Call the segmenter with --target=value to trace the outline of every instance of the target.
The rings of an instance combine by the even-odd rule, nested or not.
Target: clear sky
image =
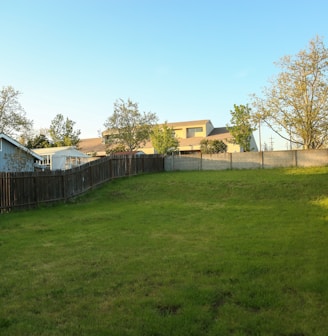
[[[284,56],[297,53],[308,46],[308,42],[317,35],[323,37],[326,45],[328,36],[328,0],[65,0],[0,0],[0,21],[1,43],[0,66],[0,87],[10,85],[22,93],[20,100],[28,118],[33,120],[35,130],[49,127],[52,119],[60,113],[76,122],[75,128],[81,130],[81,138],[97,137],[105,121],[113,112],[113,104],[117,98],[129,99],[139,103],[140,111],[157,113],[160,122],[171,122],[210,119],[215,127],[223,127],[230,121],[233,104],[250,104],[250,93],[261,95],[261,91],[279,70],[274,63]],[[281,142],[275,134],[266,130],[261,138],[270,146],[272,136],[274,149],[286,149],[285,141]]]

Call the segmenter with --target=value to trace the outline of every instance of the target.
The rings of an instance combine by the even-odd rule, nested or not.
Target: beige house
[[[224,142],[227,146],[227,152],[231,153],[234,152],[240,152],[244,150],[238,145],[233,143],[233,137],[229,132],[226,127],[215,128],[210,120],[197,120],[193,121],[177,122],[171,123],[167,123],[168,126],[172,128],[179,142],[178,152],[181,154],[189,154],[197,152],[200,152],[201,144],[200,146],[201,141],[205,139],[212,140],[220,140]],[[154,148],[152,146],[151,142],[148,142],[145,146],[140,149],[147,154],[152,154],[156,153]],[[251,147],[254,148],[254,151],[258,151],[257,146],[253,136],[252,135],[251,142]]]
[[[222,140],[227,146],[227,152],[231,153],[234,152],[239,152],[243,151],[241,147],[233,143],[233,138],[226,127],[215,128],[210,120],[194,120],[196,121],[191,121],[167,123],[168,126],[172,128],[179,142],[178,152],[181,154],[189,154],[197,152],[200,152],[200,144],[203,139],[214,140]],[[101,156],[105,155],[106,149],[105,141],[104,139],[109,132],[105,130],[102,134],[103,138],[87,139],[81,140],[79,144],[79,149],[83,152],[95,156]],[[156,151],[149,140],[145,145],[137,149],[137,151],[141,151],[147,154],[156,154]],[[258,151],[256,143],[252,135],[251,142],[251,147],[254,151]]]
[[[103,138],[93,138],[81,139],[78,144],[78,149],[82,152],[90,156],[91,157],[96,158],[106,156],[106,146]]]

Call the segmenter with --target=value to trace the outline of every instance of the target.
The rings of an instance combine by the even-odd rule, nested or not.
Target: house
[[[38,165],[37,162],[42,159],[38,154],[31,150],[27,148],[12,138],[0,132],[0,172],[33,172]]]
[[[66,146],[62,147],[54,147],[34,149],[32,150],[36,153],[41,157],[40,164],[47,167],[51,170],[64,170],[73,168],[86,163],[90,161],[90,156],[78,150],[72,146]]]
[[[224,142],[227,146],[227,152],[231,153],[234,152],[242,152],[243,150],[239,145],[234,143],[234,139],[226,127],[215,128],[210,120],[200,120],[180,122],[167,123],[167,126],[172,128],[179,142],[178,152],[181,154],[191,154],[196,152],[200,152],[201,146],[201,141],[205,139],[208,140],[220,140]],[[142,148],[143,151],[149,153],[154,153],[154,149],[151,145],[151,143],[147,143],[145,147],[146,148]],[[257,150],[256,142],[252,134],[251,141],[251,149],[252,147],[256,152]]]
[[[210,120],[194,120],[196,121],[173,122],[167,123],[167,126],[172,128],[179,142],[178,152],[181,154],[187,154],[200,152],[201,146],[201,141],[205,139],[210,140],[222,140],[227,146],[227,152],[231,153],[234,152],[242,152],[243,150],[239,145],[234,143],[234,139],[226,127],[215,128]],[[144,145],[136,150],[141,151],[147,154],[156,154],[156,151],[152,145],[151,141],[149,141]],[[102,133],[103,140],[98,139],[97,142],[98,145],[94,147],[96,152],[97,147],[100,143],[105,147],[105,138],[111,133],[107,130]],[[258,151],[253,134],[251,137],[251,147],[254,151]],[[85,140],[80,140],[81,148],[85,148],[84,141],[91,143],[90,138]],[[91,147],[87,150],[92,151]],[[84,149],[81,150],[85,152]]]

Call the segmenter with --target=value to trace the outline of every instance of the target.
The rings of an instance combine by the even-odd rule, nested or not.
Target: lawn
[[[328,167],[319,168],[159,173],[115,180],[69,203],[27,211],[0,215],[0,335],[116,335],[171,336],[232,335],[327,336],[328,325]]]

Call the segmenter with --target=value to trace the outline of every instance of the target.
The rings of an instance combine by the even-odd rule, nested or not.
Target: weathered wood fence
[[[24,209],[36,207],[37,205],[51,202],[64,201],[81,194],[103,183],[119,177],[130,176],[144,173],[159,172],[164,170],[164,160],[161,156],[153,155],[143,155],[141,156],[123,156],[105,157],[88,163],[72,169],[63,171],[52,171],[16,173],[0,173],[0,213],[8,212],[14,209]]]

